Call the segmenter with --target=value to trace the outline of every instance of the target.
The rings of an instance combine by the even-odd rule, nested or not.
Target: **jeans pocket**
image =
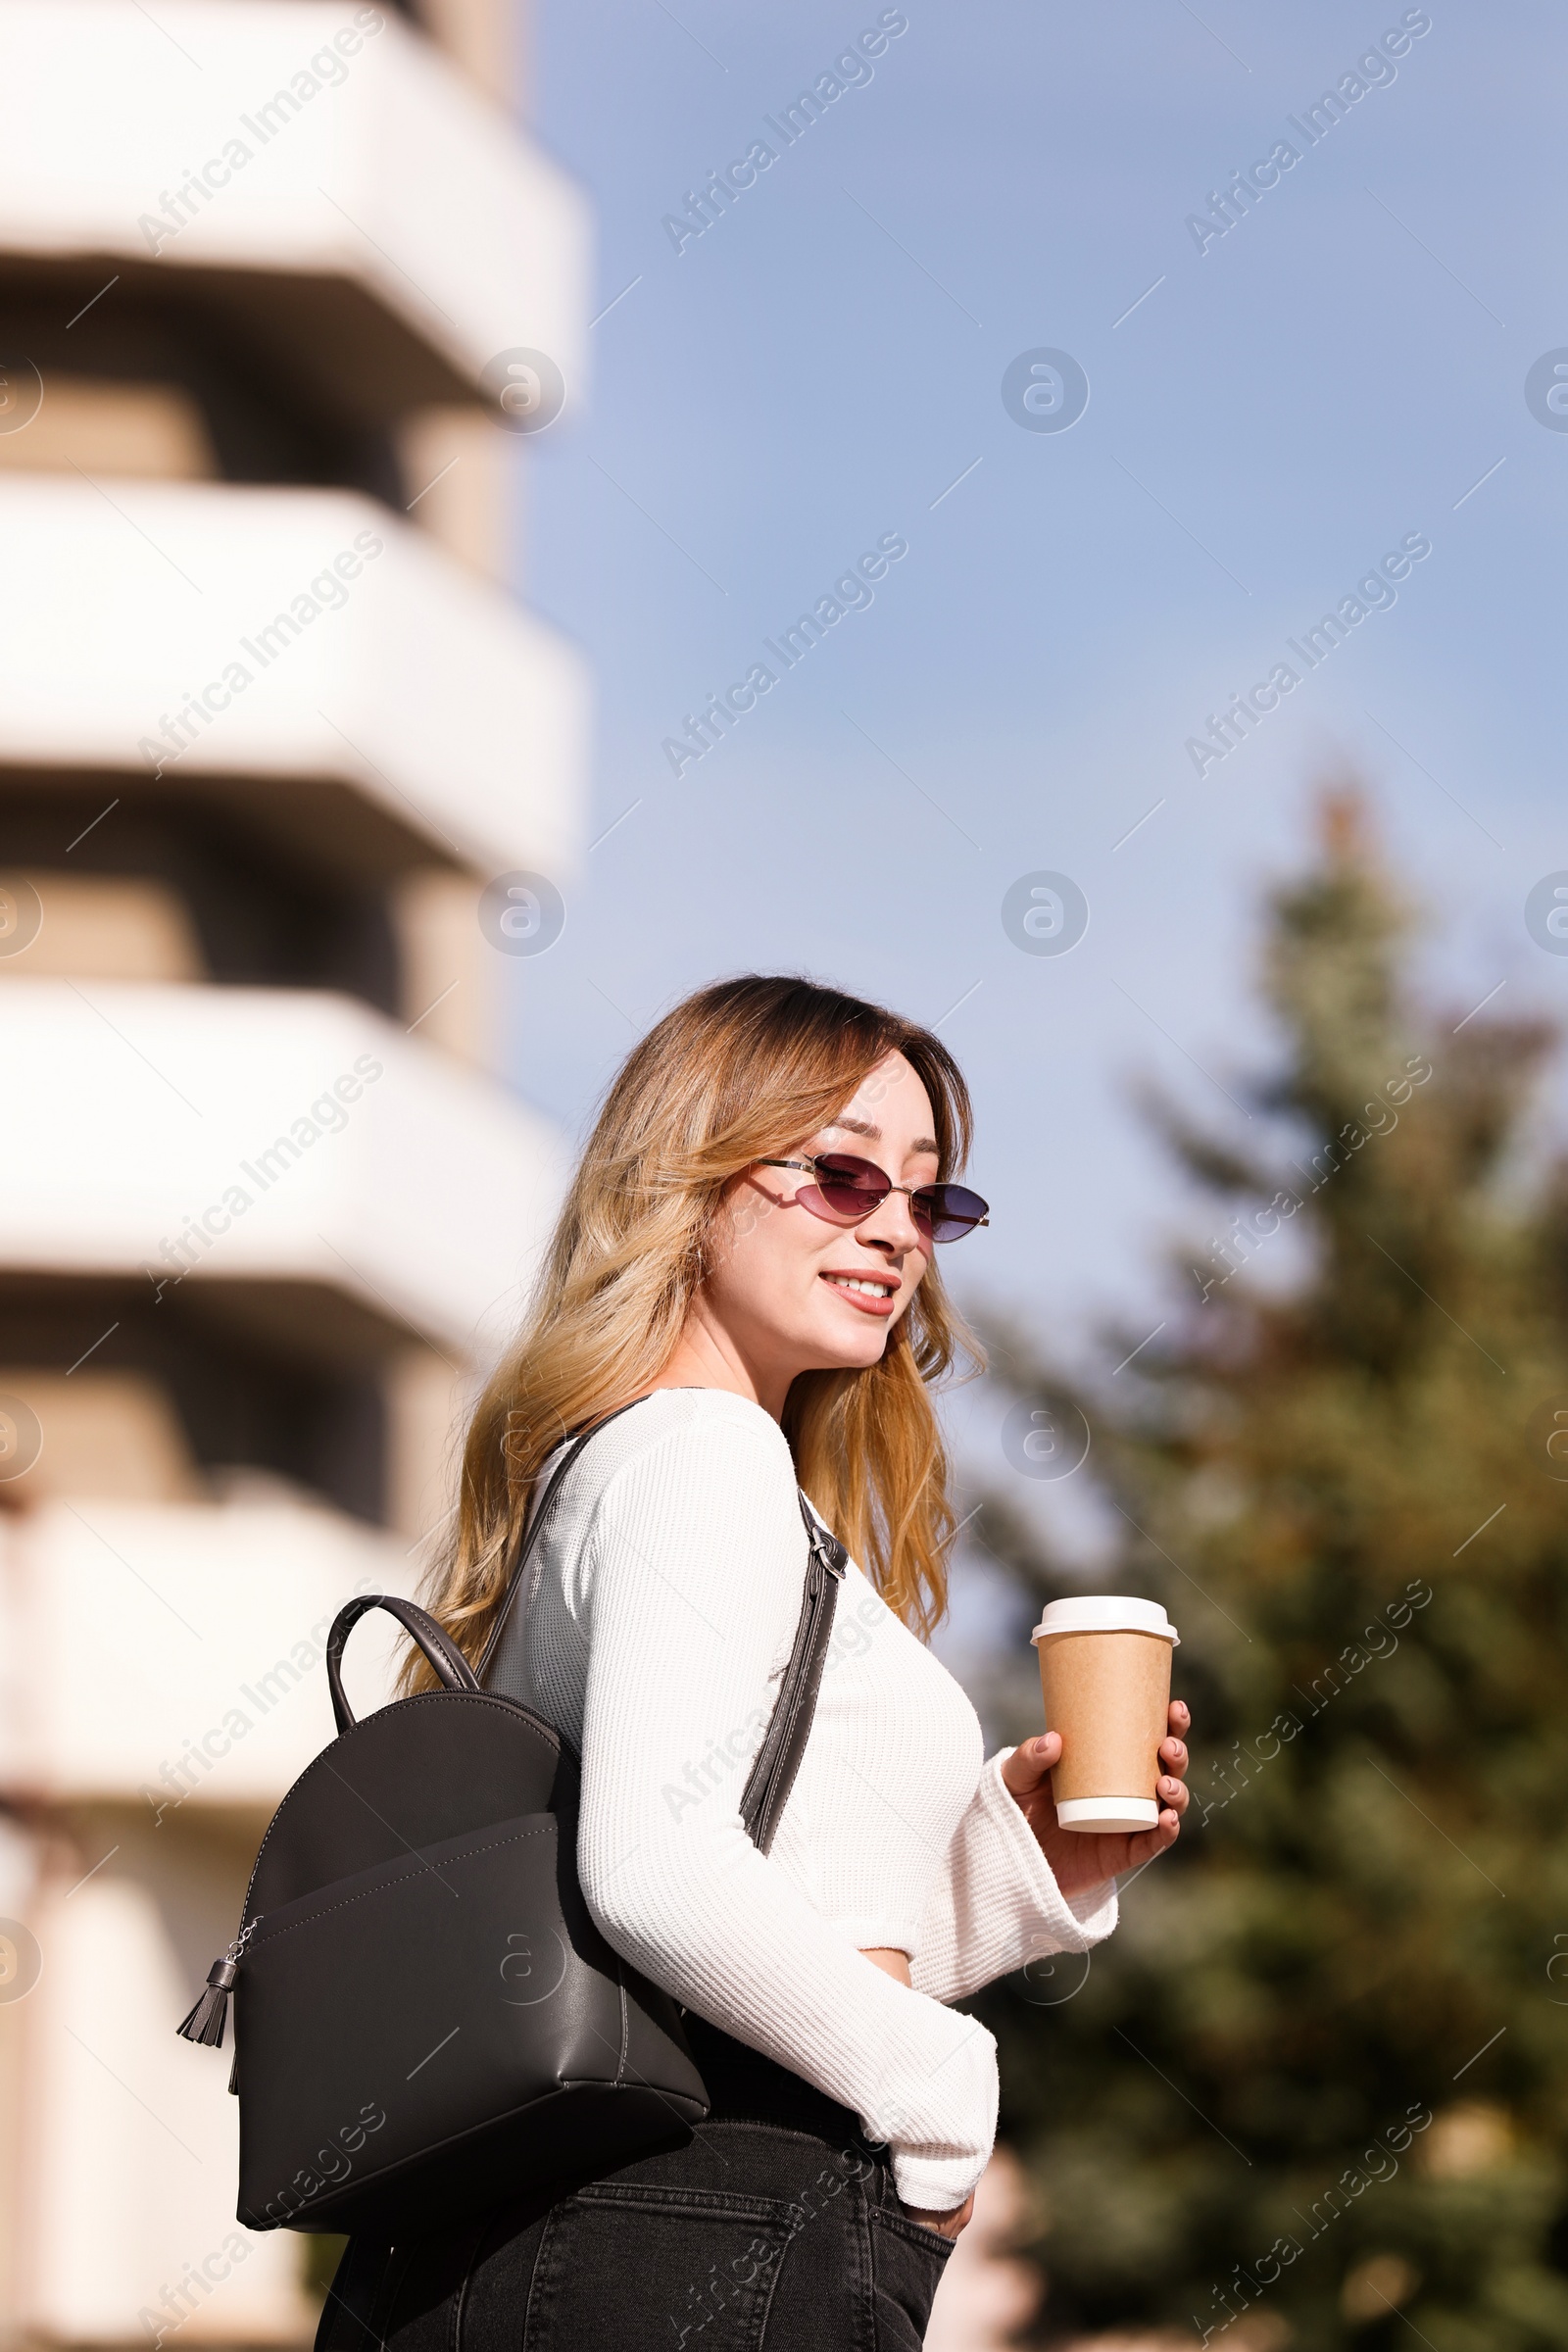
[[[519,2352],[578,2352],[595,2345],[621,2352],[757,2352],[772,2290],[791,2231],[791,2207],[781,2200],[672,2186],[609,2181],[590,2184],[554,2209],[539,2251]]]
[[[923,2341],[937,2288],[955,2242],[901,2214],[873,2205],[870,2215],[875,2319],[875,2352],[917,2352]]]

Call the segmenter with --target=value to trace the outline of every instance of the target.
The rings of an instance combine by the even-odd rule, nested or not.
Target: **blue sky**
[[[528,597],[588,649],[597,684],[593,838],[558,946],[516,971],[515,1070],[525,1093],[575,1132],[631,1039],[682,991],[735,968],[805,968],[942,1025],[979,1099],[975,1180],[997,1212],[951,1269],[959,1291],[1020,1303],[1052,1344],[1075,1349],[1100,1314],[1158,1318],[1158,1243],[1191,1213],[1127,1102],[1132,1080],[1156,1073],[1198,1112],[1237,1117],[1224,1097],[1270,1049],[1250,989],[1258,892],[1303,854],[1312,780],[1341,756],[1364,767],[1396,875],[1431,914],[1427,974],[1454,1020],[1502,980],[1496,1010],[1565,1004],[1568,970],[1524,932],[1526,891],[1568,859],[1568,807],[1558,744],[1568,441],[1526,409],[1527,368],[1568,338],[1560,12],[1527,0],[1502,15],[1344,0],[1291,13],[1245,0],[1105,0],[1094,7],[908,4],[906,30],[712,226],[677,253],[661,222],[884,13],[877,7],[541,0],[532,34],[532,127],[587,187],[598,214],[597,312],[586,411],[531,449],[521,539]],[[886,532],[910,552],[709,755],[674,778],[660,744]],[[1197,775],[1184,742],[1412,532],[1433,552],[1233,754]],[[1070,874],[1090,901],[1088,934],[1063,957],[1022,955],[1001,924],[1008,885],[1042,868]],[[1002,405],[1003,371],[1035,348],[1064,349],[1089,376],[1089,407],[1069,431],[1024,431]],[[1431,25],[1313,148],[1287,126],[1386,34],[1428,16]],[[1186,217],[1285,138],[1302,152],[1250,212],[1200,253]]]

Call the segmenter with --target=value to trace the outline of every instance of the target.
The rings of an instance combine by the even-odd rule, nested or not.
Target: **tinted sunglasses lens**
[[[936,1243],[952,1242],[972,1231],[986,1217],[989,1204],[983,1198],[963,1187],[949,1183],[923,1188],[912,1197],[911,1206],[916,1222],[925,1229]]]
[[[873,1164],[853,1155],[819,1155],[814,1162],[815,1187],[826,1206],[836,1215],[858,1218],[868,1214],[885,1200],[891,1188],[885,1174]]]

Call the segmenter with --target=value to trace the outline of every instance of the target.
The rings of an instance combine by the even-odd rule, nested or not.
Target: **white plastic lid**
[[[1179,1636],[1160,1603],[1132,1596],[1094,1594],[1063,1597],[1047,1605],[1030,1641],[1037,1642],[1046,1637],[1067,1633],[1132,1631],[1157,1636],[1179,1646]]]

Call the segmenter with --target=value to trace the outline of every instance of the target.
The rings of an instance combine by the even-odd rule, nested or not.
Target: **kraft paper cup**
[[[1031,1637],[1038,1652],[1047,1729],[1061,1733],[1064,1751],[1051,1778],[1059,1824],[1079,1833],[1138,1832],[1155,1827],[1160,1809],[1154,1790],[1162,1770],[1156,1750],[1167,1733],[1172,1652],[1180,1638],[1159,1603],[1121,1595],[1077,1595],[1049,1603]]]

